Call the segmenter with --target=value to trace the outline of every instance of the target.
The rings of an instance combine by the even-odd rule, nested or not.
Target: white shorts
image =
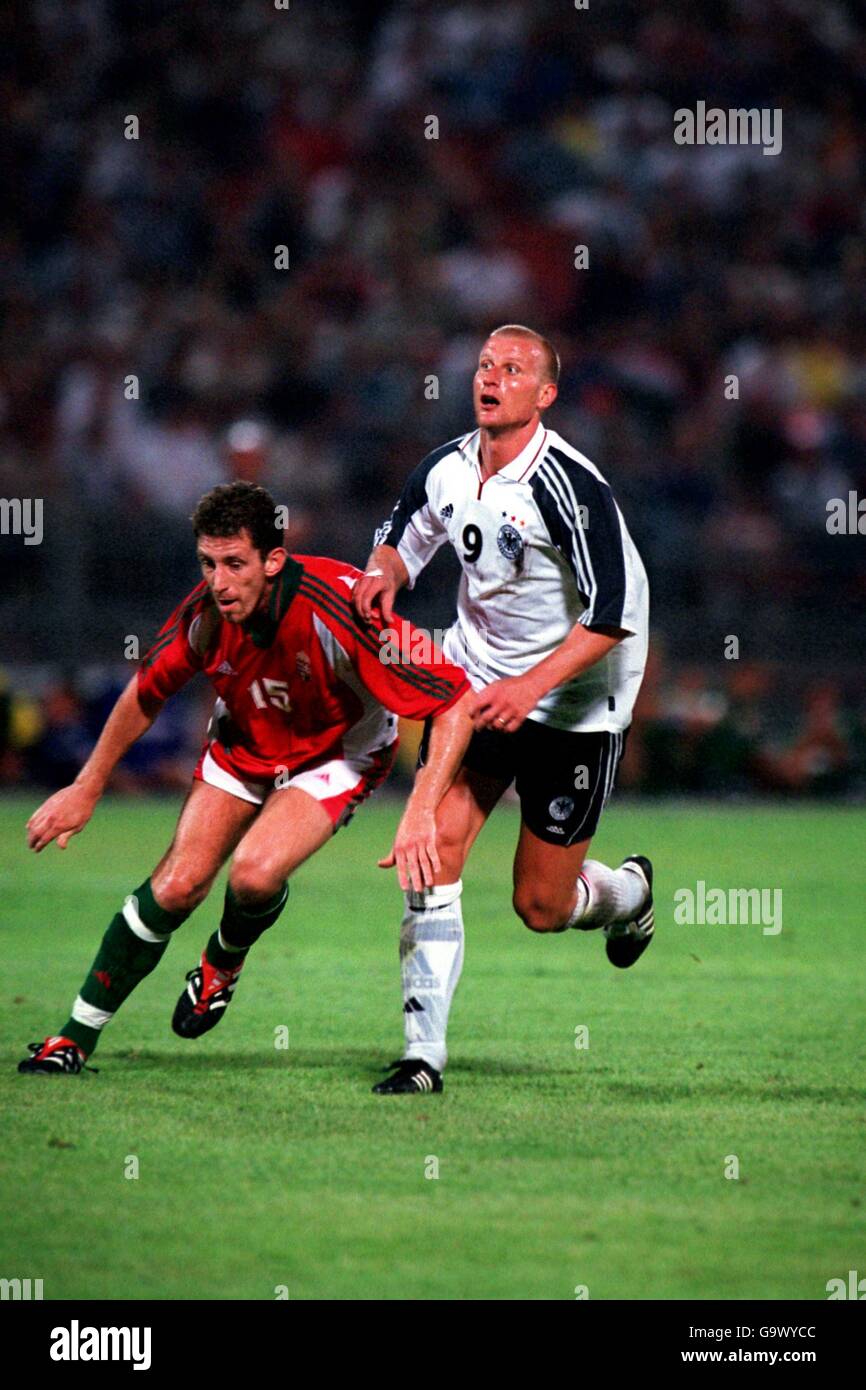
[[[385,780],[392,765],[397,746],[396,741],[357,760],[333,759],[273,782],[261,782],[245,780],[222,767],[213,757],[209,746],[205,749],[193,777],[252,804],[261,805],[269,793],[275,790],[297,789],[306,792],[325,807],[336,829],[348,822],[357,807]]]

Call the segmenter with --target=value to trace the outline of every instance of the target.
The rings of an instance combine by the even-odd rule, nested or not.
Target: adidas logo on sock
[[[413,996],[404,1003],[403,1010],[404,1013],[416,1012],[424,1012],[424,1006]]]

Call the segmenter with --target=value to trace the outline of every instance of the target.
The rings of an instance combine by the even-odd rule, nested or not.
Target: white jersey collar
[[[527,481],[541,460],[550,432],[540,421],[537,429],[524,447],[516,457],[493,476],[514,481]],[[480,481],[481,460],[480,455],[480,431],[476,431],[468,438],[464,447],[464,451],[473,463]]]

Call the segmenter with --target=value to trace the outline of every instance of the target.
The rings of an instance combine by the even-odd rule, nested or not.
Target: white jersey
[[[392,516],[378,531],[374,543],[395,546],[408,571],[410,588],[440,546],[450,540],[462,564],[457,619],[444,642],[444,655],[463,668],[476,691],[497,679],[523,674],[557,649],[577,622],[589,629],[619,627],[631,634],[580,676],[550,690],[528,717],[565,730],[620,732],[628,727],[644,670],[647,650],[648,586],[644,567],[607,482],[595,466],[556,433],[541,425],[514,461],[482,482],[477,430],[435,450],[411,473]]]

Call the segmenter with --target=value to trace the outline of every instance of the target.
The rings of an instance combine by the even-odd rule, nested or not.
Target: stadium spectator
[[[0,21],[0,111],[6,132],[0,182],[5,212],[0,229],[0,493],[49,498],[57,530],[75,520],[81,538],[47,556],[0,537],[4,660],[72,661],[89,612],[102,615],[87,648],[114,662],[113,634],[142,622],[128,571],[145,535],[152,560],[146,605],[152,626],[182,583],[186,516],[199,493],[221,479],[256,475],[288,503],[299,546],[362,562],[373,526],[413,460],[463,427],[468,353],[491,323],[526,317],[558,342],[565,366],[555,421],[614,481],[653,579],[653,623],[677,663],[710,669],[730,631],[755,655],[807,665],[816,649],[841,668],[866,639],[866,574],[859,537],[826,534],[826,500],[866,488],[866,333],[864,329],[866,154],[861,37],[843,5],[780,0],[770,6],[600,7],[420,0],[280,10],[241,0],[215,24],[207,5],[80,0],[73,6],[8,7]],[[697,102],[784,108],[784,150],[770,159],[754,146],[678,146],[672,138],[674,110]],[[437,590],[413,596],[432,627],[449,622]],[[244,421],[261,431],[260,446],[236,445]],[[35,614],[26,592],[64,595]],[[589,247],[589,266],[575,267],[575,247]]]

